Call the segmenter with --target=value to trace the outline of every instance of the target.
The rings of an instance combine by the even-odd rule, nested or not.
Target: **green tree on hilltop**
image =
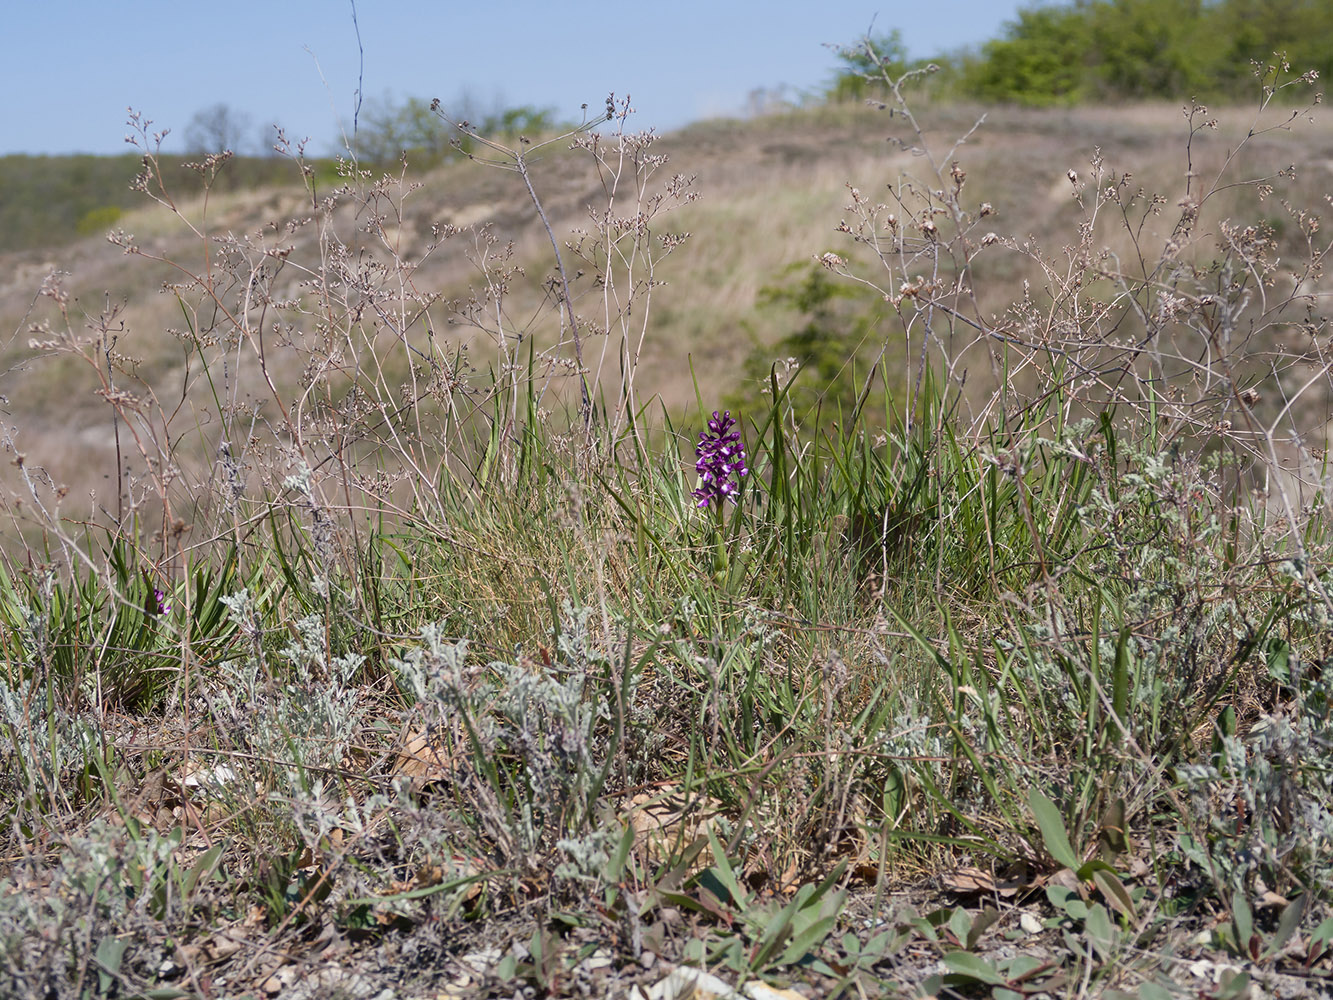
[[[1085,86],[1094,99],[1118,98],[1138,99],[1203,93],[1215,84],[1208,51],[1217,41],[1202,36],[1199,28],[1204,13],[1200,0],[1115,0],[1111,3],[1094,3],[1078,13],[1087,25],[1089,50],[1083,64],[1086,70]]]
[[[388,165],[404,154],[417,166],[431,166],[459,156],[471,149],[474,140],[460,135],[433,111],[431,101],[412,97],[400,103],[384,98],[368,101],[360,114],[352,146],[357,158],[367,164]],[[484,137],[510,141],[520,135],[532,136],[551,132],[561,127],[553,109],[527,106],[485,108],[466,94],[445,105],[453,119],[466,122]]]
[[[858,44],[838,49],[838,57],[842,65],[832,85],[827,89],[826,96],[833,101],[860,101],[872,96],[882,94],[885,87],[884,74],[896,79],[909,69],[909,57],[899,29],[894,29],[888,33],[865,40]]]
[[[1167,99],[1247,100],[1256,93],[1255,75],[1284,57],[1294,76],[1312,70],[1324,78],[1333,72],[1333,0],[1076,0],[1064,4],[1042,3],[1023,7],[998,37],[970,53],[934,59],[946,71],[935,84],[958,96],[1042,106],[1097,101]],[[843,51],[841,73],[827,94],[833,99],[868,96],[875,91],[864,74],[875,65],[862,47]],[[897,32],[871,41],[894,72],[910,67]]]
[[[1083,97],[1084,61],[1087,57],[1091,39],[1085,21],[1074,10],[1053,8],[1020,9],[1017,21],[1010,25],[1004,38],[985,43],[980,59],[973,61],[964,69],[962,86],[970,95],[984,99],[1036,104],[1073,103]]]

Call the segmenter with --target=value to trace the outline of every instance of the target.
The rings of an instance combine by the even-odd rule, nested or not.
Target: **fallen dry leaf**
[[[722,807],[720,801],[706,797],[691,797],[681,793],[678,786],[672,785],[655,794],[638,794],[629,799],[629,822],[635,832],[635,852],[649,864],[656,864],[682,851],[700,837],[706,837]],[[711,863],[711,850],[706,846],[695,862],[701,866]]]
[[[963,895],[994,892],[996,885],[994,878],[991,874],[974,867],[962,867],[943,873],[940,877],[941,885],[949,891]]]
[[[392,772],[395,777],[408,778],[414,791],[421,791],[429,784],[449,780],[454,770],[453,757],[447,747],[446,741],[441,734],[424,731],[411,735],[399,755]]]
[[[1027,884],[1025,879],[1013,877],[997,879],[994,874],[972,866],[964,866],[944,873],[940,877],[941,885],[945,890],[962,896],[977,895],[995,895],[1005,899],[1015,897]]]

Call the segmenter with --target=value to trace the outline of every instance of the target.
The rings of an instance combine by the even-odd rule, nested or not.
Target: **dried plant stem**
[[[560,248],[540,199],[531,181],[524,155],[515,151],[514,156],[517,170],[524,182],[531,200],[542,222],[551,245],[560,279],[563,304],[570,326],[571,338],[579,372],[581,399],[581,411],[586,427],[590,425],[592,417],[592,406],[586,372],[584,368],[581,339],[566,272]]]

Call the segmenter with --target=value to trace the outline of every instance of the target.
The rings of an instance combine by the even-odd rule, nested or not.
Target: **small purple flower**
[[[166,593],[161,588],[154,588],[153,593],[153,604],[155,607],[156,614],[163,615],[168,614],[171,610],[172,606]]]
[[[700,432],[700,441],[696,448],[696,470],[701,480],[701,486],[692,493],[699,500],[697,507],[706,509],[715,498],[719,504],[728,496],[735,503],[739,485],[739,478],[747,474],[744,448],[736,421],[728,410],[721,415],[715,410],[706,432]]]

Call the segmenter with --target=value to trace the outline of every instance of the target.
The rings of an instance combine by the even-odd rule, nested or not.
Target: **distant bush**
[[[12,155],[0,157],[0,252],[61,246],[77,238],[98,234],[114,225],[123,212],[142,204],[131,184],[141,168],[141,155],[106,156],[80,154],[61,156]],[[425,168],[467,154],[476,140],[449,127],[431,109],[430,102],[414,98],[403,103],[369,102],[361,116],[352,149],[365,165],[388,166],[406,152],[416,168]],[[222,105],[197,114],[186,131],[193,152],[186,155],[158,155],[159,166],[172,181],[174,197],[190,197],[203,192],[205,178],[185,165],[200,160],[204,153],[219,153],[243,140],[244,119]],[[475,102],[463,97],[445,106],[456,120],[466,122],[472,131],[516,143],[519,137],[548,134],[560,127],[553,111],[529,106],[480,108]],[[214,191],[244,190],[301,182],[288,159],[271,156],[233,156],[221,163],[210,183]],[[341,178],[332,158],[306,160],[319,189],[338,184]]]
[[[411,97],[399,104],[385,98],[369,101],[360,113],[352,146],[357,158],[366,164],[388,165],[406,154],[416,167],[426,167],[463,156],[473,147],[474,140],[448,127],[433,111],[431,101]],[[483,108],[468,96],[464,95],[444,105],[453,120],[467,124],[472,131],[508,141],[516,140],[520,135],[534,136],[562,129],[553,110],[528,106]]]
[[[909,67],[908,54],[900,32],[895,29],[887,34],[870,40],[869,44],[841,49],[838,53],[844,67],[827,90],[827,97],[832,101],[862,100],[884,89],[882,66],[891,77],[901,76]]]
[[[249,115],[234,109],[224,103],[216,103],[195,113],[184,129],[185,150],[192,154],[215,152],[230,150],[237,153],[248,152],[251,145],[249,136],[253,129],[252,120]],[[261,147],[267,143],[260,142]]]
[[[79,235],[79,226],[89,213],[111,206],[123,209],[138,203],[138,198],[130,189],[130,183],[138,169],[139,157],[132,155],[109,157],[88,155],[52,156],[9,155],[0,158],[0,251],[59,245]]]
[[[781,280],[759,290],[758,303],[763,309],[795,315],[797,326],[773,345],[757,346],[746,360],[742,385],[726,398],[726,404],[745,416],[765,412],[772,406],[771,377],[775,357],[779,359],[777,373],[780,387],[792,382],[786,393],[789,404],[811,429],[848,418],[866,390],[875,392],[868,413],[883,412],[883,387],[873,375],[882,356],[883,332],[878,329],[883,318],[882,297],[867,291],[864,287],[835,279],[830,270],[820,264],[795,264],[787,268]],[[805,373],[793,381],[796,371]]]
[[[140,155],[103,156],[79,154],[64,156],[9,155],[0,158],[0,252],[60,246],[79,237],[95,235],[115,224],[122,212],[140,206],[143,198],[130,187],[141,168]],[[215,190],[235,190],[300,182],[289,161],[270,157],[233,157],[222,166],[214,182]],[[185,163],[198,157],[164,156],[159,157],[164,169],[172,174],[176,197],[189,197],[203,192],[203,179],[196,171],[184,168]]]
[[[107,205],[90,210],[79,221],[76,228],[79,235],[84,236],[93,235],[108,229],[116,223],[124,212],[118,205]]]
[[[1077,0],[1064,4],[1035,4],[1021,9],[999,37],[983,44],[978,51],[933,59],[943,72],[935,88],[958,96],[1041,106],[1113,100],[1172,99],[1240,100],[1253,94],[1254,69],[1269,66],[1279,53],[1299,74],[1310,70],[1324,77],[1333,71],[1333,52],[1325,42],[1333,33],[1333,2],[1320,0]],[[860,48],[842,54],[845,67],[827,93],[830,98],[865,97],[884,86]],[[893,34],[874,43],[892,77],[920,64],[908,62],[899,37]]]

